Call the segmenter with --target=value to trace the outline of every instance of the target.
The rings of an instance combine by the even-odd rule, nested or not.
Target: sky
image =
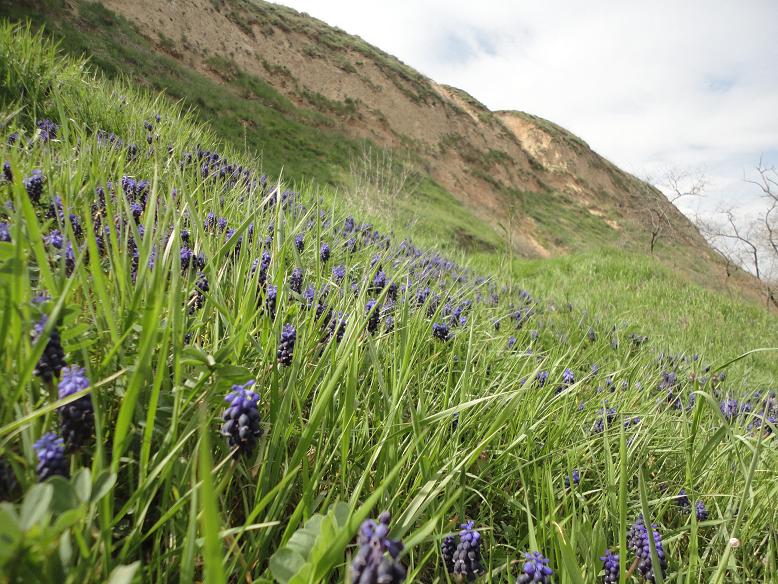
[[[593,149],[626,170],[661,187],[668,170],[706,177],[705,198],[681,200],[678,206],[688,214],[710,215],[718,208],[735,208],[741,216],[756,213],[761,203],[757,189],[743,180],[754,177],[756,164],[778,165],[778,0],[599,1],[421,0],[366,1],[362,0],[284,0],[280,2],[363,38],[438,82],[462,88],[491,109],[517,109],[547,118],[583,138]]]

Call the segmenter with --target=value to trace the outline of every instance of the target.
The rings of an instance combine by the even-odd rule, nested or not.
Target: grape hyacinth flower
[[[300,294],[302,290],[303,278],[303,272],[301,268],[295,267],[292,272],[289,278],[289,286],[292,291],[298,294]]]
[[[69,465],[65,453],[64,440],[53,433],[47,433],[34,443],[33,448],[38,459],[38,463],[36,467],[39,482],[43,482],[53,476],[58,476],[69,477]]]
[[[279,345],[277,352],[277,360],[280,365],[284,366],[288,366],[292,363],[294,347],[296,340],[296,328],[290,324],[285,324],[282,330]]]
[[[457,547],[455,536],[445,536],[441,544],[441,556],[446,570],[449,574],[453,573],[454,559],[454,554]]]
[[[198,310],[203,307],[205,300],[205,293],[209,291],[209,283],[205,274],[201,272],[198,274],[198,278],[195,284],[195,290],[189,312],[190,314],[194,314]]]
[[[49,384],[53,379],[59,375],[60,371],[66,364],[64,357],[64,353],[57,328],[52,329],[46,346],[34,369],[34,374],[40,377]],[[35,325],[32,332],[32,341],[36,342],[43,332],[49,317],[45,315]]]
[[[72,452],[78,449],[94,435],[94,413],[91,398],[86,394],[73,402],[58,408],[61,432],[68,450]],[[82,367],[74,365],[69,367],[64,367],[61,372],[61,378],[58,388],[58,396],[60,400],[89,387],[90,383]]]
[[[322,244],[320,250],[320,258],[321,262],[326,263],[330,258],[331,253],[330,251],[330,247],[326,242]]]
[[[373,334],[377,331],[380,317],[380,307],[375,300],[369,300],[366,305],[365,310],[368,320],[367,325],[367,329],[369,333]]]
[[[628,545],[635,553],[638,564],[637,568],[640,575],[646,580],[650,582],[655,582],[654,568],[651,557],[649,535],[642,514],[631,527],[628,534]],[[658,559],[660,564],[659,568],[663,575],[666,567],[666,561],[660,535],[655,525],[652,525],[652,533]]]
[[[451,339],[449,328],[445,323],[439,323],[435,322],[437,323],[433,323],[432,328],[433,336],[438,339],[442,341],[447,341]]]
[[[297,235],[295,236],[294,241],[295,248],[296,248],[298,252],[302,253],[304,250],[304,240],[303,235]]]
[[[43,192],[43,188],[44,178],[41,170],[34,169],[31,176],[24,178],[23,184],[30,199],[35,203],[39,203]]]
[[[405,580],[406,574],[406,567],[397,560],[404,547],[400,541],[388,539],[388,535],[391,516],[387,511],[379,515],[378,522],[371,519],[364,521],[360,527],[358,538],[359,549],[351,564],[351,584],[399,584]]]
[[[9,223],[2,221],[0,221],[0,242],[11,242],[11,238],[9,230]]]
[[[703,501],[700,500],[696,502],[695,507],[696,517],[697,521],[706,521],[709,515]]]
[[[276,309],[277,297],[278,290],[277,286],[273,285],[268,285],[266,292],[266,296],[265,300],[266,308],[271,318],[274,318]]]
[[[677,505],[685,512],[689,512],[691,507],[686,491],[683,487],[679,492],[675,499]]]
[[[606,550],[603,556],[599,557],[603,562],[604,575],[603,580],[603,584],[614,584],[619,582],[619,572],[620,574],[619,558],[619,554],[613,554],[610,550]]]
[[[13,174],[11,166],[9,161],[5,161],[3,165],[3,178],[8,182],[12,182],[13,180]]]
[[[56,138],[59,126],[51,120],[47,118],[36,121],[36,125],[40,131],[40,139],[44,143]]]
[[[328,324],[328,331],[327,338],[331,340],[334,336],[337,343],[341,342],[346,329],[347,322],[342,312],[339,311],[336,315],[331,318]]]
[[[573,486],[578,486],[580,482],[580,473],[578,469],[573,469],[571,475],[565,475],[565,485],[566,489],[570,489],[571,483],[571,477]]]
[[[261,432],[258,408],[259,395],[249,388],[256,382],[251,380],[242,385],[233,385],[232,390],[224,399],[229,405],[225,410],[223,414],[224,423],[221,429],[221,434],[227,437],[228,444],[231,448],[238,447],[240,454],[249,455],[254,449]]]
[[[563,373],[563,382],[565,385],[569,385],[573,384],[575,380],[575,376],[573,371],[566,367]]]
[[[546,584],[550,584],[551,580],[550,578],[554,571],[548,566],[549,560],[539,552],[535,551],[528,553],[524,553],[525,561],[523,565],[522,572],[517,579],[517,584],[541,583]]]
[[[302,293],[302,297],[303,305],[306,309],[310,309],[313,305],[315,299],[316,291],[312,285],[308,285]]]
[[[455,539],[451,536],[445,538],[441,550],[444,562],[449,573],[458,581],[473,581],[482,571],[480,551],[481,539],[480,533],[474,529],[474,520],[460,525],[459,542],[451,552]]]

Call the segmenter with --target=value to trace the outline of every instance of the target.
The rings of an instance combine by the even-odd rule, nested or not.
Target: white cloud
[[[664,168],[706,168],[712,200],[752,207],[758,194],[741,180],[763,154],[765,163],[778,165],[778,2],[763,0],[733,2],[726,0],[677,2],[670,0],[639,3],[618,1],[564,2],[514,2],[507,0],[458,1],[450,0],[396,0],[390,3],[349,0],[283,0],[285,4],[360,36],[436,80],[464,89],[492,109],[519,109],[551,119],[585,139],[593,148],[623,168],[641,176],[656,175]]]

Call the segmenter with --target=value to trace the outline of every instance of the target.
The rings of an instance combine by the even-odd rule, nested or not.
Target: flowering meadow
[[[733,379],[732,366],[769,347],[743,347],[732,357],[667,352],[640,332],[523,289],[520,281],[459,257],[444,257],[420,234],[391,232],[309,185],[299,188],[261,172],[261,162],[225,146],[181,109],[125,83],[106,81],[26,28],[0,24],[0,163],[0,368],[0,582],[351,582],[359,584],[413,582],[778,582],[778,402],[774,387]]]

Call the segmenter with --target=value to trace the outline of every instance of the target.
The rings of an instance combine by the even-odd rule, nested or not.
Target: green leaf
[[[69,567],[72,562],[73,553],[71,540],[69,531],[62,532],[59,542],[59,557],[63,567]]]
[[[343,502],[336,502],[330,508],[327,515],[313,514],[304,525],[292,534],[285,546],[276,551],[270,560],[270,569],[276,580],[284,584],[291,584],[307,582],[325,574],[332,569],[328,556],[333,542],[341,530],[347,527],[351,512],[349,505]]]
[[[21,537],[22,533],[16,513],[12,505],[8,503],[0,504],[0,565],[15,555],[15,548]]]
[[[34,484],[28,491],[22,504],[20,516],[20,526],[23,531],[27,531],[43,519],[49,510],[49,507],[53,497],[54,490],[51,484]]]
[[[213,468],[210,448],[207,410],[203,407],[200,411],[199,471],[201,483],[200,491],[201,495],[201,529],[205,539],[204,562],[205,581],[211,584],[226,584],[223,562],[223,548],[219,537],[220,525],[217,496],[213,480]]]
[[[83,503],[89,502],[92,485],[90,468],[81,468],[73,478],[72,482],[75,493],[79,500]]]
[[[305,562],[305,558],[299,553],[286,546],[276,551],[270,559],[269,566],[273,576],[280,584],[287,584],[294,576],[300,572]]]
[[[121,565],[116,567],[110,574],[107,584],[131,584],[136,572],[140,566],[140,562],[137,561],[128,565]]]
[[[76,508],[80,505],[78,497],[74,488],[70,482],[59,476],[51,477],[48,482],[53,487],[53,494],[50,506],[51,511],[58,515]]]
[[[584,580],[581,574],[580,569],[576,561],[575,554],[570,544],[566,539],[560,524],[554,523],[558,542],[562,553],[562,558],[566,574],[568,575],[573,584],[584,584]]]
[[[54,524],[54,532],[59,533],[71,527],[80,521],[84,514],[83,510],[80,508],[75,508],[64,512],[58,516]]]
[[[116,481],[116,474],[108,470],[104,470],[97,478],[91,492],[90,503],[94,503],[98,501],[108,494],[113,487]]]

